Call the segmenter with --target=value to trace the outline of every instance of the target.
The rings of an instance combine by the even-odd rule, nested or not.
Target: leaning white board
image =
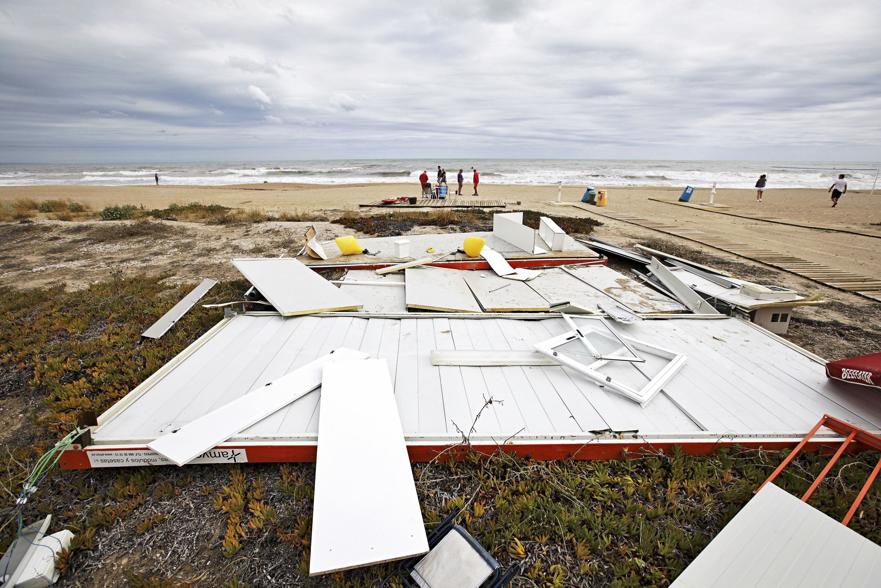
[[[388,368],[385,360],[379,358],[336,362],[325,366],[320,405],[309,575],[318,575],[417,556],[428,551],[428,543]]]
[[[481,309],[477,301],[463,278],[466,271],[442,268],[426,267],[405,269],[405,291],[406,305],[408,309],[426,310],[446,312],[467,312],[480,313]]]
[[[357,310],[362,307],[359,301],[335,286],[305,265],[293,258],[251,258],[249,259],[232,259],[233,264],[248,280],[273,306],[283,316],[294,316],[322,312],[350,310]]]
[[[160,437],[148,444],[149,448],[164,456],[179,466],[183,466],[205,452],[251,426],[317,388],[321,383],[322,369],[327,362],[367,358],[365,353],[340,347],[333,353],[321,357],[186,424],[176,431]]]

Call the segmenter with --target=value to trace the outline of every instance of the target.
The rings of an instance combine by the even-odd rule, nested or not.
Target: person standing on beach
[[[447,174],[445,168],[441,168],[441,178],[439,183],[445,185],[446,187],[447,183]]]
[[[155,185],[159,186],[159,178],[158,173],[154,173]]]
[[[443,175],[443,171],[440,165],[437,169],[436,183],[439,185],[441,184]]]
[[[838,178],[830,187],[828,191],[831,193],[832,207],[836,207],[840,197],[846,193],[847,189],[847,184],[844,174],[839,174]]]
[[[424,170],[419,177],[420,185],[421,185],[422,195],[426,195],[427,186],[429,182],[429,178],[426,170]]]
[[[757,191],[756,196],[756,200],[759,204],[763,202],[763,193],[767,182],[767,178],[766,174],[761,174],[755,185]]]
[[[464,182],[464,178],[463,171],[461,168],[458,172],[457,178],[458,188],[456,194],[461,196],[462,194],[462,190]]]
[[[473,168],[473,181],[474,191],[473,196],[478,196],[478,186],[480,179],[478,170],[475,168]]]

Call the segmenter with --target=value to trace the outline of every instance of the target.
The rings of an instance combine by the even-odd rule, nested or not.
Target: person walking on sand
[[[756,202],[761,203],[763,202],[763,194],[767,182],[767,178],[766,174],[761,174],[756,183],[755,187],[757,191],[756,196]]]
[[[839,174],[838,178],[830,187],[828,191],[831,193],[832,207],[836,207],[840,197],[846,193],[847,189],[847,183],[844,178],[845,178],[845,174]]]
[[[154,173],[155,185],[158,186],[159,184],[159,178],[158,173]]]
[[[478,196],[478,186],[480,179],[478,170],[475,168],[473,168],[473,181],[474,191],[473,196]]]
[[[436,183],[439,185],[441,184],[443,176],[443,171],[440,165],[437,169]]]
[[[456,194],[461,196],[464,182],[464,178],[463,171],[461,168],[458,172],[457,178],[458,188]]]
[[[429,182],[429,178],[426,170],[424,170],[419,177],[420,184],[423,197],[426,194],[427,186]]]

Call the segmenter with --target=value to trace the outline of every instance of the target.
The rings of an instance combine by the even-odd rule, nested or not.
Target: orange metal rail
[[[868,432],[849,423],[828,415],[824,415],[795,448],[756,491],[757,492],[763,487],[774,480],[793,460],[821,427],[825,427],[846,437],[817,477],[802,497],[802,502],[807,502],[840,457],[849,448],[855,443],[861,444],[881,452],[881,437]],[[879,460],[841,522],[847,527],[881,470],[881,459]]]

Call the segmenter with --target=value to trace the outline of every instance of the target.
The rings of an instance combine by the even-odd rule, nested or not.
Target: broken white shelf
[[[531,254],[537,254],[546,253],[547,251],[536,244],[537,231],[527,226],[523,225],[523,212],[513,212],[511,213],[496,213],[493,217],[493,235]]]
[[[334,353],[323,356],[188,423],[176,431],[160,437],[148,444],[149,448],[164,456],[179,466],[183,466],[205,452],[295,401],[321,385],[322,369],[328,362],[367,358],[366,353],[340,347]]]
[[[405,269],[405,289],[406,305],[408,309],[414,309],[449,312],[461,312],[480,313],[481,309],[477,301],[463,278],[465,272],[452,269],[430,267]]]
[[[773,484],[767,484],[746,504],[672,584],[672,588],[737,588],[751,586],[772,586],[780,588],[816,588],[836,586],[877,586],[881,575],[881,548],[873,542]]]
[[[373,564],[403,559],[426,553],[428,545],[419,503],[387,363],[380,358],[336,362],[325,367],[320,404],[309,575],[325,574]]]
[[[566,244],[566,240],[567,234],[550,217],[540,217],[539,229],[538,229],[541,239],[547,244],[551,251],[563,251]]]
[[[335,286],[305,265],[293,258],[252,258],[248,259],[232,259],[233,264],[244,276],[273,306],[283,316],[294,316],[321,312],[357,310],[362,306],[359,301]]]

